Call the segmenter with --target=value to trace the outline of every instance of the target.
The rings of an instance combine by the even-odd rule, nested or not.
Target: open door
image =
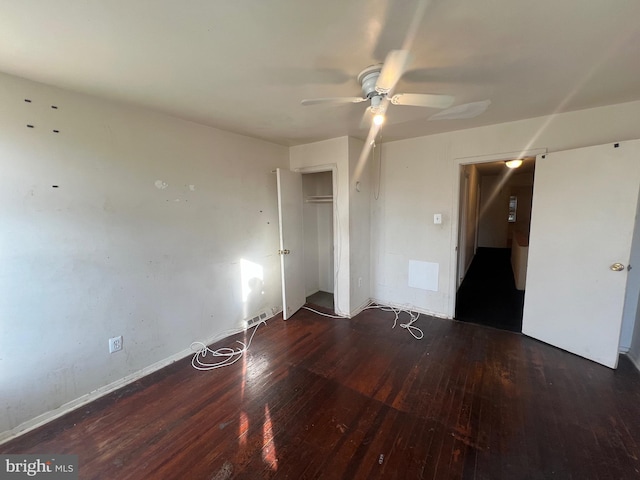
[[[303,205],[302,182],[301,174],[278,168],[276,172],[277,176],[278,205],[279,223],[281,272],[282,280],[283,308],[283,318],[286,320],[299,310],[305,303],[305,285],[303,271]]]
[[[522,332],[527,335],[612,368],[616,368],[625,294],[640,181],[640,141],[630,141],[548,154],[539,156],[536,163],[527,280]]]

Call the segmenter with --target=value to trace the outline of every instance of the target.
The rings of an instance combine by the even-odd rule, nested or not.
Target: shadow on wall
[[[261,265],[242,258],[240,262],[241,274],[242,295],[243,309],[243,319],[251,318],[261,312],[265,309],[266,298],[264,288],[264,269]]]

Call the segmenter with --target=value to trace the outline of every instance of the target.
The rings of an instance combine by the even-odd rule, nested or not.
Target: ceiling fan
[[[429,0],[417,0],[416,8],[411,12],[410,21],[400,49],[391,49],[385,58],[384,63],[370,66],[365,69],[358,75],[357,79],[361,86],[363,96],[355,97],[336,97],[309,99],[302,100],[302,105],[359,103],[369,101],[371,106],[366,110],[374,116],[372,121],[357,164],[354,176],[359,178],[367,161],[370,152],[385,120],[386,111],[390,103],[394,105],[405,105],[441,109],[438,113],[430,116],[428,120],[450,120],[472,118],[483,113],[492,102],[488,100],[453,106],[455,98],[449,95],[406,93],[394,94],[393,90],[408,68],[411,49],[423,18],[429,4]]]
[[[403,93],[393,94],[395,86],[405,72],[408,64],[409,56],[409,50],[392,50],[387,56],[384,63],[370,66],[361,71],[357,78],[362,90],[362,96],[356,97],[336,97],[309,99],[302,100],[302,105],[359,103],[369,101],[371,106],[367,109],[373,114],[373,123],[379,126],[384,122],[386,113],[389,103],[396,105],[402,105],[445,109],[450,108],[454,101],[454,97],[449,95],[433,94]]]

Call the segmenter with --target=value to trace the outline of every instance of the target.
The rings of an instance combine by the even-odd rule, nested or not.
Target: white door
[[[527,335],[612,368],[616,368],[627,277],[627,265],[630,255],[640,181],[640,141],[629,141],[538,156],[536,164],[527,277],[522,332]]]
[[[280,251],[283,301],[283,319],[288,319],[305,304],[305,285],[303,271],[303,205],[302,182],[301,174],[282,169],[277,169],[278,210],[279,216]]]

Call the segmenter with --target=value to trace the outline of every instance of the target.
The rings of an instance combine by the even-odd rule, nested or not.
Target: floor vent
[[[257,323],[261,322],[273,316],[273,314],[269,314],[269,312],[265,311],[264,311],[259,314],[247,320],[246,321],[246,327],[249,328],[253,326]]]

